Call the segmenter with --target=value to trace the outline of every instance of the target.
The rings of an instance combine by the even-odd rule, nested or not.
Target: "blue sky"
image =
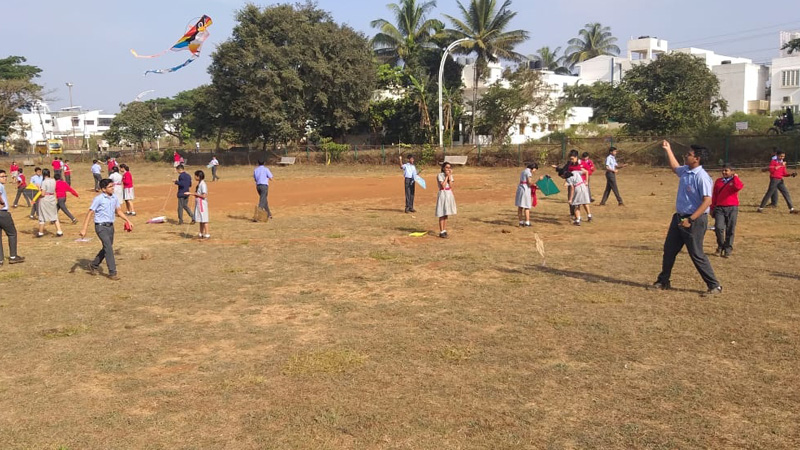
[[[48,101],[53,109],[69,106],[68,82],[73,83],[73,104],[88,109],[100,109],[112,113],[118,112],[120,102],[128,103],[141,91],[155,90],[145,98],[165,97],[211,82],[206,70],[216,45],[228,39],[235,24],[235,12],[248,2],[233,0],[186,1],[182,0],[145,0],[123,1],[75,0],[71,2],[56,0],[5,1],[2,10],[5,19],[0,29],[0,57],[18,55],[44,70],[37,82],[45,86]],[[514,0],[510,8],[518,13],[512,28],[527,30],[532,38],[518,49],[528,55],[542,46],[566,48],[566,43],[587,22],[599,22],[611,28],[623,52],[628,38],[648,35],[668,40],[671,48],[691,46],[711,49],[721,54],[751,58],[756,62],[766,62],[778,54],[778,31],[800,29],[800,9],[780,15],[770,6],[753,12],[754,2],[741,0],[675,0],[663,2],[647,2],[643,0],[590,0],[552,1]],[[142,54],[155,53],[171,46],[182,34],[188,21],[207,13],[214,21],[200,59],[176,73],[142,76],[146,69],[170,67],[184,61],[189,53],[170,53],[158,59],[136,59],[128,52],[132,47]],[[377,18],[391,19],[385,0],[318,0],[318,6],[330,12],[336,22],[345,23],[369,36],[375,33],[368,23]],[[444,20],[442,14],[459,15],[456,0],[439,0],[433,16]],[[261,7],[283,2],[253,2]]]

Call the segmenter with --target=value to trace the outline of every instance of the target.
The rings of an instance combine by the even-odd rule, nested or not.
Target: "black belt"
[[[112,222],[105,222],[101,223],[95,223],[96,226],[105,226],[107,227],[112,226],[115,224]]]

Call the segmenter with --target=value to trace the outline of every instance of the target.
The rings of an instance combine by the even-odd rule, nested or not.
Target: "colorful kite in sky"
[[[135,50],[131,49],[131,53],[138,58],[155,58],[163,55],[169,51],[179,52],[187,49],[192,53],[191,57],[181,64],[170,68],[165,69],[147,70],[144,74],[153,73],[163,74],[176,71],[199,58],[201,47],[203,43],[209,36],[207,29],[212,23],[211,17],[204,15],[193,25],[189,26],[185,33],[172,47],[157,54],[151,55],[139,55]]]

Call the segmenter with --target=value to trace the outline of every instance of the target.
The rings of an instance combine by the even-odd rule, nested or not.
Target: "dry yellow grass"
[[[87,275],[83,268],[98,250],[98,241],[75,243],[76,226],[65,225],[69,237],[32,239],[33,222],[14,211],[27,263],[0,268],[0,448],[493,448],[797,448],[800,443],[800,331],[798,310],[800,217],[787,215],[785,207],[758,215],[753,211],[768,182],[762,172],[742,172],[745,188],[733,258],[711,258],[726,293],[710,301],[698,297],[704,286],[685,253],[678,257],[671,292],[646,291],[660,269],[661,249],[678,181],[667,169],[632,168],[619,174],[620,187],[627,206],[595,207],[593,224],[570,227],[563,196],[544,199],[534,211],[533,229],[517,229],[513,195],[520,169],[455,168],[458,215],[451,219],[449,239],[407,236],[411,231],[435,231],[434,191],[418,191],[418,214],[403,215],[402,182],[397,168],[349,166],[272,168],[278,177],[269,194],[276,219],[267,223],[250,222],[255,197],[247,168],[222,168],[223,183],[211,184],[211,240],[193,240],[196,227],[142,224],[152,214],[176,215],[167,190],[172,171],[166,166],[136,165],[133,170],[143,194],[134,234],[117,233],[120,283]],[[83,212],[90,199],[87,176],[77,176],[82,198],[68,200],[73,212]],[[546,267],[535,248],[534,232],[543,238],[547,252]],[[243,184],[248,196],[217,201]],[[800,182],[789,180],[789,189],[800,199]],[[713,233],[707,234],[706,251],[714,250]],[[594,183],[596,197],[604,182],[599,176]],[[422,173],[432,183],[435,168]]]

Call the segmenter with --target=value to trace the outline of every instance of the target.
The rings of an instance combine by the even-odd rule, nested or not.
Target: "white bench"
[[[448,156],[450,155],[446,156],[445,157],[444,161],[453,165],[466,165],[468,156]]]
[[[25,159],[23,162],[23,166],[26,167],[31,166],[35,166],[35,163],[33,159]]]
[[[280,161],[277,163],[280,165],[294,165],[296,161],[296,157],[281,157]]]

